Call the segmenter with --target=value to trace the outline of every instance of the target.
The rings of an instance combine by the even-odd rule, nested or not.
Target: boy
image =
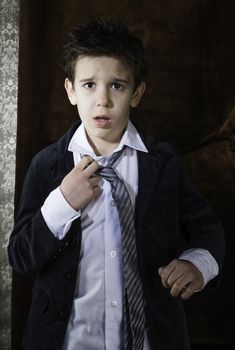
[[[24,339],[24,348],[30,350],[76,350],[108,349],[181,350],[190,349],[185,324],[182,301],[201,289],[219,274],[223,258],[223,229],[205,200],[194,189],[182,170],[178,157],[170,145],[156,142],[151,137],[136,129],[129,119],[130,109],[137,106],[145,90],[146,65],[141,41],[131,34],[124,24],[107,21],[97,21],[78,26],[69,34],[64,55],[66,73],[65,86],[70,102],[77,107],[82,124],[77,123],[55,144],[48,147],[35,156],[26,176],[18,215],[8,248],[10,262],[14,269],[21,273],[37,272],[37,276],[34,284],[31,308]],[[188,249],[178,256],[181,230],[188,241]]]

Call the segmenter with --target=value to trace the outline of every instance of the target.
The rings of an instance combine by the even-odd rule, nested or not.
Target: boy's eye
[[[116,90],[121,90],[119,89],[123,88],[123,85],[119,83],[113,83],[112,86],[112,88]]]
[[[95,83],[93,82],[85,82],[87,83],[83,84],[84,87],[88,89],[90,89],[94,87],[95,85]]]

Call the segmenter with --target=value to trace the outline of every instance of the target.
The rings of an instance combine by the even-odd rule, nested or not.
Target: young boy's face
[[[129,120],[130,107],[134,107],[138,105],[145,88],[144,83],[140,84],[138,88],[134,91],[134,80],[130,68],[117,58],[105,56],[97,57],[84,56],[78,60],[75,69],[75,77],[74,84],[66,78],[65,83],[65,87],[70,101],[73,105],[77,105],[78,111],[81,119],[84,124],[88,138],[96,147],[101,141],[113,144],[117,144],[120,140]]]

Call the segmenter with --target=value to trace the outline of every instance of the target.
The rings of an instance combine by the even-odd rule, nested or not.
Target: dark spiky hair
[[[144,55],[144,49],[140,39],[136,36],[130,33],[127,26],[124,22],[108,20],[100,20],[94,21],[94,20],[86,23],[77,25],[71,32],[67,34],[67,41],[64,47],[64,55],[63,55],[65,70],[68,78],[73,84],[75,77],[75,66],[78,59],[83,56],[108,56],[118,58],[130,67],[133,74],[134,82],[136,87],[143,81],[145,80],[147,72],[147,67]]]

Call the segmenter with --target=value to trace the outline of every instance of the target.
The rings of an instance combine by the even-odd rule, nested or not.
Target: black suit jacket
[[[173,298],[167,289],[163,288],[157,271],[160,266],[167,264],[178,256],[182,233],[188,241],[188,248],[203,248],[208,250],[216,260],[221,268],[224,254],[224,245],[223,230],[218,220],[206,201],[195,189],[183,171],[177,154],[169,144],[159,143],[150,137],[139,131],[149,153],[138,152],[139,188],[136,204],[135,221],[137,236],[138,261],[144,288],[145,304],[146,326],[153,349],[162,350],[184,350],[189,349],[189,344],[185,322],[182,302],[180,298]],[[24,348],[28,350],[57,350],[61,349],[73,301],[82,233],[79,219],[74,222],[65,238],[61,241],[55,238],[44,221],[40,209],[49,193],[59,185],[64,177],[74,166],[72,153],[67,150],[71,138],[78,126],[77,122],[58,142],[48,147],[35,156],[32,161],[25,179],[19,210],[14,229],[11,235],[8,249],[10,262],[14,269],[22,274],[36,272],[36,277],[33,289],[31,308],[24,339]]]

